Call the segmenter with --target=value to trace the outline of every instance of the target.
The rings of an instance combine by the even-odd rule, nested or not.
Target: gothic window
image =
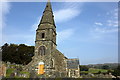
[[[45,55],[45,47],[44,46],[40,46],[39,51],[38,53],[40,53],[38,54],[42,56]]]
[[[54,66],[54,59],[51,59],[51,64],[53,68]]]
[[[45,33],[42,33],[41,36],[43,38],[45,38]]]

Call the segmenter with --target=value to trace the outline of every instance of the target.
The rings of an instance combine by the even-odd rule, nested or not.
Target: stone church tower
[[[43,13],[43,15],[36,31],[36,35],[35,48],[34,57],[33,57],[31,62],[27,65],[25,66],[25,70],[32,71],[34,71],[36,75],[37,75],[39,68],[38,70],[39,63],[42,63],[44,66],[42,73],[45,77],[72,77],[73,74],[73,77],[79,77],[79,60],[77,59],[69,59],[62,54],[61,52],[56,49],[57,44],[56,43],[56,37],[57,33],[56,32],[56,28],[54,20],[54,16],[52,10],[51,3],[49,2],[48,1],[45,9]]]
[[[44,11],[43,14],[42,18],[39,25],[38,24],[38,29],[36,30],[36,34],[35,49],[35,55],[39,56],[43,56],[42,57],[46,55],[46,54],[50,54],[52,51],[51,50],[56,48],[57,44],[56,43],[56,34],[57,36],[56,32],[56,28],[54,20],[54,18],[50,2],[48,2]]]

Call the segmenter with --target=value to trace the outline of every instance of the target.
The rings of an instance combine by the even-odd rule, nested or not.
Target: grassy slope
[[[17,70],[15,68],[8,68],[6,72],[6,77],[8,77],[8,79],[13,72],[14,74],[14,70]],[[28,75],[26,76],[29,77],[29,72],[24,71],[20,71],[19,73],[24,74]],[[15,76],[15,78],[23,78],[21,77]],[[15,67],[15,65],[9,65],[12,67],[12,66]],[[17,66],[16,65],[16,67],[17,67]]]
[[[98,73],[100,71],[103,73],[105,73],[109,70],[101,69],[90,68],[89,71],[81,71],[81,73]]]
[[[12,72],[16,69],[10,68],[8,69],[7,69],[6,73],[6,77],[9,77],[11,73],[14,73]]]

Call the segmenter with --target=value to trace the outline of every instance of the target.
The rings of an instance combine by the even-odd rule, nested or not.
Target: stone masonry
[[[42,74],[46,77],[72,77],[76,78],[79,77],[80,74],[79,69],[79,60],[77,59],[69,59],[63,55],[60,51],[56,49],[57,44],[56,43],[56,37],[57,33],[56,32],[56,28],[54,20],[54,16],[52,10],[51,4],[50,1],[48,1],[41,20],[36,31],[36,35],[35,48],[34,57],[33,57],[31,62],[23,68],[26,70],[31,71],[29,72],[34,71],[37,76],[38,64],[40,62],[44,62],[44,72],[46,73]],[[70,67],[71,66],[73,67]]]

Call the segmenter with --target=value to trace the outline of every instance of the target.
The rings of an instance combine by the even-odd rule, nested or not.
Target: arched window
[[[51,59],[51,66],[54,67],[55,67],[54,64],[54,59]]]
[[[44,46],[40,46],[39,51],[38,53],[40,53],[38,54],[42,56],[45,55],[45,47]]]

